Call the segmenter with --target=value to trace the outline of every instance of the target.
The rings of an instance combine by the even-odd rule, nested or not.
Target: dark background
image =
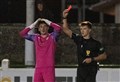
[[[0,3],[0,23],[26,23],[26,0],[1,0]],[[55,22],[59,22],[60,24],[61,20],[61,14],[62,16],[61,6],[61,0],[44,0],[44,2],[46,2],[47,7],[54,15]],[[100,22],[99,19],[99,14],[101,13],[97,12],[94,12],[90,10],[87,7],[85,10],[86,13],[84,14],[86,15],[85,18],[87,20],[89,20],[94,23],[98,23]],[[78,21],[77,12],[78,12],[77,9],[72,9],[72,11],[70,11],[69,21],[70,23],[74,23],[78,22],[77,19]],[[70,4],[75,5],[79,5],[79,8],[83,9],[82,8],[82,0],[66,0],[66,6]],[[104,15],[104,23],[114,23],[114,16],[109,15],[105,14]],[[86,0],[86,7],[92,6],[91,5],[96,3],[100,1],[98,0]],[[81,11],[82,13],[82,10]],[[81,16],[82,18],[82,15]]]

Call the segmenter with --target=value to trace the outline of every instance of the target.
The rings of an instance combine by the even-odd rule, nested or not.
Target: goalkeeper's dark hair
[[[38,29],[39,25],[41,24],[45,24],[49,27],[50,27],[48,31],[49,33],[53,32],[53,28],[48,25],[45,21],[37,21],[39,22],[35,25],[36,29],[35,27],[35,33],[39,33],[40,34],[39,30]]]

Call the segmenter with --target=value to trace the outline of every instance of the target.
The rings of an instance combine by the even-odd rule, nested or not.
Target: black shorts
[[[96,79],[97,69],[98,71],[97,67],[78,67],[77,72],[77,82],[96,82]]]

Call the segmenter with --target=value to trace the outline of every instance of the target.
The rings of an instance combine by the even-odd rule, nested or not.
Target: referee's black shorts
[[[77,82],[96,82],[96,76],[98,68],[94,67],[89,67],[85,66],[87,67],[78,67],[77,72]]]

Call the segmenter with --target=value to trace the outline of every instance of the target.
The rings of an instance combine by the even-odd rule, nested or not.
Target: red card
[[[72,5],[71,5],[67,8],[68,12],[72,9]]]

